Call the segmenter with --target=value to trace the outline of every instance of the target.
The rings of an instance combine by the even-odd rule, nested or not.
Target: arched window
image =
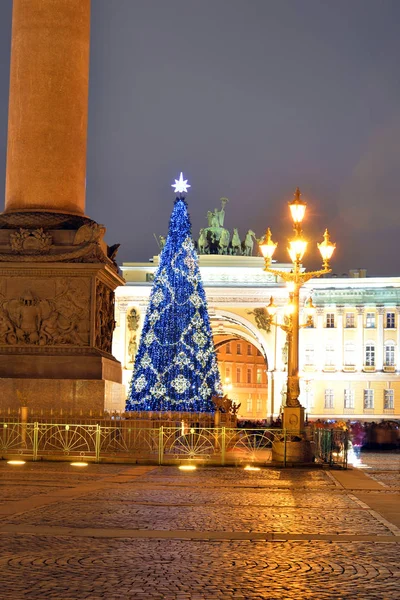
[[[355,364],[355,344],[351,342],[346,342],[344,346],[344,365],[347,366],[354,366]]]

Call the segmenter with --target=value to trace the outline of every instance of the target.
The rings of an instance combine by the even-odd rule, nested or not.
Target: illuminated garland
[[[160,257],[160,263],[155,276],[135,364],[126,410],[131,411],[166,411],[214,412],[214,407],[211,397],[222,394],[222,389],[207,308],[206,298],[201,279],[197,256],[191,236],[191,226],[185,199],[179,196],[175,202],[169,225],[169,231],[166,243]]]

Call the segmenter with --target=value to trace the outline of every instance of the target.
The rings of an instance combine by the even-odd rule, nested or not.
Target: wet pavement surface
[[[92,464],[84,468],[73,467],[66,463],[29,463],[16,467],[0,461],[0,599],[47,598],[61,600],[94,599],[167,599],[172,600],[229,599],[355,598],[398,599],[400,586],[400,530],[384,507],[400,506],[400,454],[362,455],[357,470],[348,470],[340,479],[338,472],[321,469],[263,469],[251,472],[233,468],[200,468],[193,472],[181,472],[175,467],[152,467]]]

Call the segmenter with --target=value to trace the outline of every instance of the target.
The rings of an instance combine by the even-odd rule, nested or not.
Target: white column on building
[[[385,308],[382,306],[378,306],[377,309],[378,316],[377,333],[376,361],[376,369],[379,371],[383,371],[383,360],[384,338],[384,316]]]
[[[286,332],[279,327],[275,327],[276,331],[275,360],[275,369],[283,371],[287,369],[287,352],[285,355],[284,351],[287,338]],[[284,313],[278,313],[276,319],[276,323],[284,323]]]
[[[324,307],[316,307],[316,326],[317,332],[316,339],[317,343],[315,348],[314,346],[314,353],[316,370],[321,372],[324,366],[325,350],[324,346],[323,346],[325,338],[324,333],[324,324],[323,320],[324,316]]]
[[[266,406],[267,417],[273,417],[276,411],[275,392],[275,383],[274,376],[275,372],[268,370],[267,373],[267,408]]]
[[[343,338],[344,334],[343,328],[343,324],[344,306],[337,306],[337,351],[336,355],[337,367],[338,371],[343,369],[343,346],[344,342]]]
[[[360,306],[356,306],[357,314],[357,333],[356,356],[356,370],[361,371],[364,364],[364,306],[358,305]]]
[[[125,369],[126,367],[127,342],[126,335],[127,326],[126,317],[128,306],[128,302],[124,299],[118,301],[117,306],[119,312],[120,344],[119,351],[115,355],[121,363],[122,368]]]

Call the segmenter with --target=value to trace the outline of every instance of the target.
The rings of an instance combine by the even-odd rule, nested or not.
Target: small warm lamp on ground
[[[305,303],[304,309],[307,319],[306,324],[299,326],[299,303],[300,289],[304,283],[312,278],[320,276],[331,271],[329,262],[336,246],[330,240],[329,232],[326,228],[322,243],[317,244],[323,261],[323,266],[322,270],[306,272],[303,268],[302,262],[308,243],[303,235],[302,224],[305,215],[307,204],[302,200],[299,188],[297,188],[292,202],[289,203],[293,223],[294,235],[289,241],[288,252],[294,268],[289,272],[271,268],[272,258],[278,244],[272,240],[271,230],[268,228],[264,237],[264,241],[259,246],[265,261],[265,266],[264,270],[278,276],[290,285],[289,303],[287,307],[285,324],[274,323],[286,331],[288,342],[288,370],[286,406],[284,408],[284,427],[293,431],[300,432],[304,425],[304,409],[300,404],[298,397],[300,393],[299,380],[299,329],[312,323],[314,308],[311,298]],[[276,314],[277,308],[271,296],[267,310],[272,317]]]

